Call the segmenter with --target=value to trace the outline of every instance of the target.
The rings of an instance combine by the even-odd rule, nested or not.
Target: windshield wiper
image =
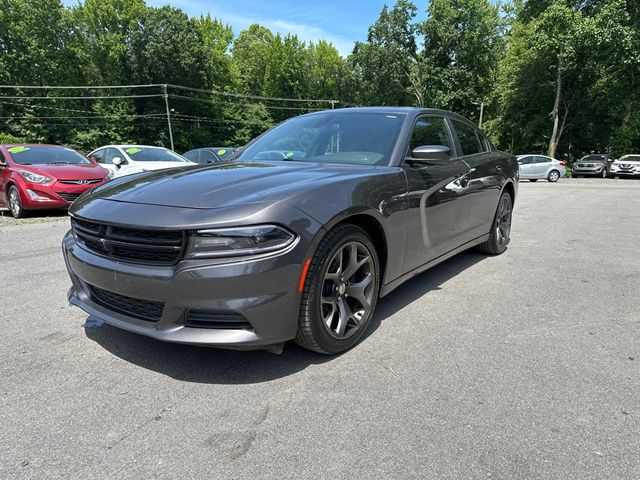
[[[70,164],[70,162],[62,161],[58,161],[54,162],[50,162],[47,164],[54,165],[61,165]]]

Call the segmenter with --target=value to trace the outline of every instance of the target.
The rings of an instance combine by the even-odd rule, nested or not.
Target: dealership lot
[[[280,357],[266,352],[235,352],[167,344],[124,332],[87,318],[83,312],[66,304],[69,282],[58,246],[69,222],[64,216],[20,222],[0,216],[0,252],[3,286],[0,303],[0,478],[424,478],[640,478],[640,221],[640,182],[596,179],[557,182],[522,182],[515,208],[512,242],[507,253],[496,258],[465,252],[407,283],[381,301],[369,336],[354,349],[336,358],[322,357],[288,344]]]

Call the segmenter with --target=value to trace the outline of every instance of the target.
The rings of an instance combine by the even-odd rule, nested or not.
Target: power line
[[[80,100],[103,99],[119,99],[142,98],[163,97],[163,94],[147,94],[145,95],[127,95],[105,96],[0,96],[0,99],[13,99],[36,100]]]
[[[300,99],[294,98],[272,97],[253,95],[232,93],[188,87],[170,84],[166,85],[171,88],[196,92],[213,94],[230,97],[253,99],[259,100],[278,101],[296,102],[313,103],[327,103],[338,102],[334,100],[314,99]]]
[[[225,104],[235,106],[241,106],[250,107],[255,106],[258,104],[240,103],[230,102],[221,100],[205,99],[194,97],[182,96],[184,95],[168,94],[169,98],[184,99],[184,100],[197,101],[210,104]],[[285,110],[306,111],[320,111],[325,109],[320,108],[290,107],[267,105],[262,105],[267,109]]]
[[[29,115],[17,116],[1,116],[0,119],[17,119],[21,120],[26,119],[103,119],[101,118],[117,120],[121,118],[135,117],[139,118],[154,117],[160,117],[164,118],[166,115],[162,113],[156,114],[133,114],[111,115],[101,115],[79,116],[33,116]]]
[[[23,89],[56,90],[88,90],[111,89],[130,89],[167,87],[174,89],[204,93],[229,97],[259,100],[289,102],[316,103],[343,104],[337,100],[323,99],[304,99],[296,98],[274,97],[236,93],[190,87],[172,84],[157,84],[115,85],[92,86],[90,85],[83,86],[75,85],[66,86],[62,85],[50,85],[46,86],[32,85],[0,85],[0,89]]]

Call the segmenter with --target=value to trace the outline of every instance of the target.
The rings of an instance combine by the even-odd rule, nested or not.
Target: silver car
[[[517,156],[519,167],[520,178],[534,182],[540,179],[545,179],[551,182],[557,182],[559,178],[564,177],[566,173],[566,162],[562,162],[556,159],[542,155],[527,154],[529,155],[521,155]]]

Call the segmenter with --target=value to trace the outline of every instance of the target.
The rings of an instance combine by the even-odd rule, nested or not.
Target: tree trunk
[[[557,148],[561,134],[560,125],[560,104],[562,96],[562,64],[560,58],[559,60],[556,83],[556,94],[552,113],[553,117],[553,129],[548,148],[548,156],[555,158]]]

